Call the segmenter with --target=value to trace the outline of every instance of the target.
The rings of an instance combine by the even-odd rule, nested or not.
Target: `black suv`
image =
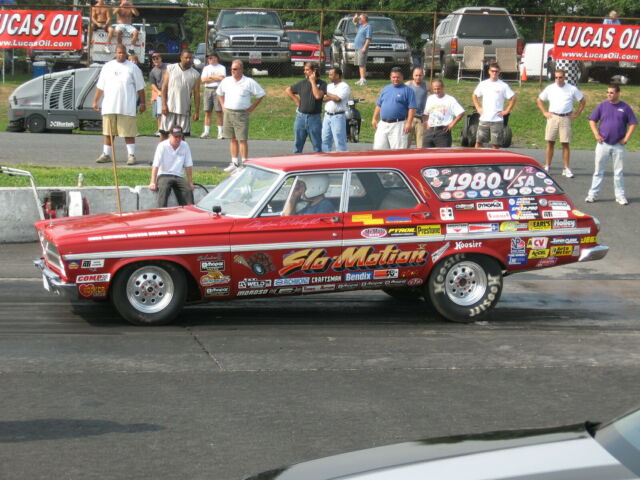
[[[387,17],[370,15],[367,22],[371,25],[372,40],[369,46],[367,58],[367,71],[381,71],[388,75],[391,69],[396,66],[402,68],[405,77],[409,77],[411,72],[412,58],[411,49],[408,42],[401,36],[393,20]],[[350,78],[357,74],[357,68],[354,64],[355,58],[354,42],[357,30],[352,21],[353,16],[345,16],[338,23],[333,35],[331,50],[332,54],[332,59],[334,66],[338,66],[342,69],[344,78]]]

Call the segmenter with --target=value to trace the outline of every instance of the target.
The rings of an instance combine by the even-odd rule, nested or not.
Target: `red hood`
[[[192,206],[128,212],[121,214],[103,214],[38,221],[34,224],[37,230],[43,232],[49,240],[54,242],[65,253],[74,253],[127,248],[134,245],[139,247],[140,243],[161,243],[167,246],[173,243],[171,239],[180,239],[180,243],[184,244],[187,237],[196,241],[201,236],[228,232],[233,224],[233,218],[215,215]]]
[[[319,44],[297,43],[291,43],[290,48],[290,50],[294,50],[315,51],[320,51],[321,49]]]

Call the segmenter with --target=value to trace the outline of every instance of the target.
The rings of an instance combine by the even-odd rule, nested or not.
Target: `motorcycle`
[[[357,103],[361,103],[366,100],[358,98],[348,99],[347,106],[347,110],[345,111],[345,115],[347,138],[351,143],[358,143],[362,118],[360,113],[356,106]]]

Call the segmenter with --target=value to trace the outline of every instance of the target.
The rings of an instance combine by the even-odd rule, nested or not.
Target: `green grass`
[[[295,110],[294,105],[284,93],[285,88],[299,80],[299,77],[291,78],[277,78],[255,77],[267,92],[267,96],[252,115],[251,129],[250,134],[252,139],[263,139],[292,141]],[[535,100],[539,92],[537,81],[530,81],[520,87],[516,84],[510,83],[517,94],[517,103],[509,121],[513,132],[513,147],[524,148],[543,148],[545,144],[544,137],[545,120],[538,109]],[[574,121],[574,136],[570,146],[574,149],[590,150],[594,148],[595,142],[587,121],[588,116],[598,103],[605,100],[606,85],[602,84],[584,84],[579,87],[588,99],[584,114]],[[352,97],[365,98],[365,103],[357,105],[363,116],[361,135],[361,142],[372,142],[374,133],[370,122],[378,93],[388,83],[387,79],[373,78],[366,87],[354,86],[354,80],[347,80],[352,89]],[[471,95],[477,83],[470,81],[462,81],[459,85],[453,80],[446,80],[446,91],[457,99],[466,108],[472,105]],[[639,115],[640,86],[623,86],[622,97]],[[138,117],[138,125],[141,135],[152,135],[156,129],[156,123],[148,111]],[[6,83],[0,86],[0,98],[6,99],[13,89],[29,78],[26,74],[8,78]],[[0,107],[0,129],[4,130],[8,123],[6,102],[1,102]],[[640,151],[640,135],[636,134],[629,143],[628,149],[632,151]],[[192,134],[196,136],[202,132],[202,120],[205,114],[201,111],[201,120],[195,123]],[[453,133],[455,146],[459,143],[460,130],[462,122]]]
[[[84,186],[114,186],[113,170],[102,168],[53,167],[24,164],[22,165],[4,165],[10,167],[29,171],[36,179],[37,187],[52,186],[77,186],[79,172],[84,174]],[[149,184],[151,168],[137,168],[133,169],[118,169],[119,185],[132,187]],[[214,168],[213,170],[193,170],[194,182],[204,185],[215,185],[229,175]],[[0,187],[29,187],[29,178],[5,175],[0,175]]]

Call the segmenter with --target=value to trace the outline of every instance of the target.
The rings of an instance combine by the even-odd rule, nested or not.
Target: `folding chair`
[[[517,78],[511,79],[502,78],[503,81],[517,81],[521,87],[521,78],[518,64],[516,48],[496,48],[496,61],[499,65],[502,74],[515,74]]]
[[[463,52],[463,56],[458,65],[458,75],[457,80],[459,84],[460,79],[476,79],[480,82],[482,80],[484,65],[484,59],[485,51],[484,47],[476,46],[465,46]],[[463,70],[478,72],[478,75],[468,76],[463,76]]]

